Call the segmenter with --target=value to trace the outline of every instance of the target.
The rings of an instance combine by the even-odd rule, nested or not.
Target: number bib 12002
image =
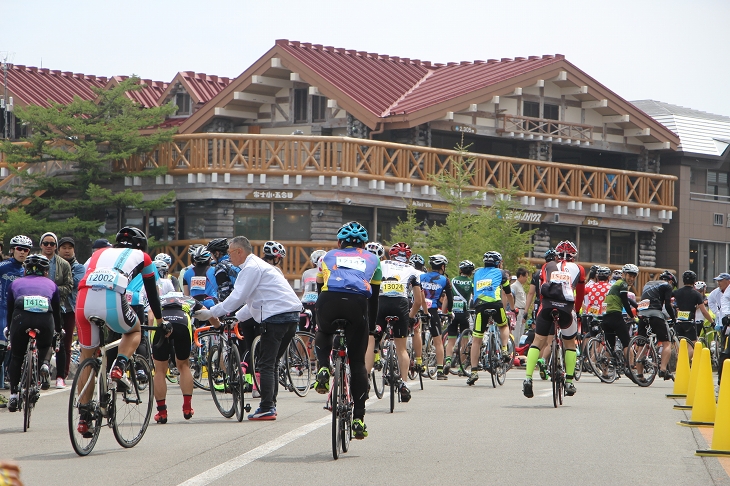
[[[86,284],[95,290],[103,290],[101,289],[111,290],[121,294],[125,293],[128,282],[127,278],[120,273],[112,269],[104,268],[94,270],[86,279]]]
[[[31,312],[40,313],[45,313],[49,311],[49,302],[48,298],[41,296],[27,296],[23,298],[23,306],[24,310]]]

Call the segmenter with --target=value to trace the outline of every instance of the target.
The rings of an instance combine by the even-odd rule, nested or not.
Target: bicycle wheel
[[[582,340],[576,339],[576,360],[574,372],[574,380],[579,382],[582,372],[583,361],[582,344]]]
[[[199,339],[202,346],[203,347],[199,348],[193,344],[190,359],[190,364],[193,381],[194,386],[206,391],[210,391],[210,388],[208,378],[208,364],[207,360],[210,347],[211,336],[204,336]]]
[[[485,351],[479,356],[483,358],[482,366],[490,373],[493,388],[496,388],[497,383],[496,380],[496,359],[501,359],[501,355],[497,351],[496,339],[493,334],[489,333],[488,338],[482,342],[482,349]]]
[[[341,361],[338,357],[335,362],[335,371],[333,377],[333,381],[332,385],[330,402],[332,413],[332,447],[333,457],[336,461],[338,459],[342,449],[341,418],[341,397],[340,388],[342,385],[342,379],[341,375],[342,371],[342,366]]]
[[[459,357],[459,362],[465,373],[468,374],[471,364],[471,350],[473,339],[472,331],[469,329],[465,329],[459,336],[457,341]]]
[[[286,373],[295,393],[300,397],[306,396],[310,388],[312,382],[311,377],[311,368],[309,360],[307,346],[299,336],[295,335],[290,343],[286,355]]]
[[[516,357],[515,344],[514,337],[510,333],[508,344],[508,349],[509,361],[506,365],[506,371],[504,372],[511,370],[514,365],[514,361]]]
[[[258,362],[260,359],[260,336],[256,336],[253,341],[251,347],[251,373],[252,377],[253,385],[256,390],[260,390],[259,375],[256,369]]]
[[[380,359],[374,363],[373,369],[371,370],[370,377],[372,381],[372,386],[376,396],[378,399],[382,399],[384,393],[385,383],[383,378],[384,362],[382,350],[381,350],[380,354]],[[380,345],[376,343],[376,347]]]
[[[617,376],[615,363],[606,345],[597,337],[594,337],[589,340],[587,348],[587,358],[593,372],[602,382],[611,383],[615,381]]]
[[[220,340],[219,345],[212,348],[208,360],[209,367],[208,372],[209,384],[212,396],[216,406],[221,414],[226,418],[231,418],[235,412],[235,406],[230,387],[229,377],[227,371],[228,356],[224,346],[223,340]]]
[[[99,373],[100,362],[93,358],[87,358],[78,368],[70,392],[68,412],[68,429],[73,449],[79,456],[86,456],[92,451],[98,439],[102,423],[102,416],[99,406],[100,402],[99,387],[95,384]],[[88,426],[88,431],[83,434],[78,431],[78,423],[83,418]],[[81,396],[85,396],[84,405],[80,405]]]
[[[555,338],[551,344],[551,353],[549,366],[551,383],[552,385],[552,395],[554,408],[558,407],[559,402],[562,403],[562,399],[559,399],[560,391],[560,378],[558,369],[559,363],[559,359],[558,355],[560,351]]]
[[[413,347],[413,337],[408,337],[406,341],[407,353],[409,357],[409,367],[408,371],[407,376],[409,380],[414,380],[417,376],[417,372],[415,366],[415,359]]]
[[[352,435],[351,427],[352,423],[352,401],[349,392],[349,386],[350,382],[347,367],[342,365],[342,361],[337,361],[340,365],[340,382],[337,391],[340,397],[338,401],[339,407],[339,417],[342,452],[348,452]]]
[[[500,386],[504,385],[506,378],[506,373],[508,369],[508,364],[504,362],[504,360],[501,355],[500,348],[498,344],[495,335],[494,340],[494,345],[497,352],[493,353],[493,357],[494,361],[493,365],[495,369],[495,374],[494,376],[497,382]]]
[[[634,382],[641,387],[647,387],[652,384],[658,372],[659,364],[655,348],[647,338],[639,335],[632,338],[629,342],[628,350],[629,370]]]
[[[393,413],[395,404],[395,398],[397,391],[396,387],[399,375],[398,373],[397,360],[394,343],[390,342],[387,347],[388,351],[387,362],[387,378],[390,388],[390,413]],[[386,375],[384,371],[384,380]]]
[[[33,354],[30,348],[26,351],[22,367],[21,380],[19,384],[21,388],[19,396],[19,404],[23,411],[23,431],[26,432],[30,424],[30,418],[33,394],[32,387]]]
[[[241,368],[241,364],[240,355],[237,347],[234,343],[229,350],[228,369],[227,374],[232,398],[234,405],[236,419],[240,422],[242,422],[245,408],[243,390],[244,380]]]
[[[437,364],[435,347],[433,339],[429,330],[424,333],[425,338],[423,341],[423,364],[426,370],[427,375],[432,380],[436,379],[437,371]]]
[[[115,438],[122,447],[129,448],[133,447],[141,440],[144,435],[150,420],[154,399],[154,381],[150,379],[147,387],[140,388],[135,371],[137,369],[143,370],[147,376],[152,376],[148,361],[140,356],[134,356],[133,360],[134,366],[128,366],[125,376],[132,386],[128,389],[121,389],[122,385],[118,383],[116,392],[112,393],[114,400],[114,419],[112,425]]]

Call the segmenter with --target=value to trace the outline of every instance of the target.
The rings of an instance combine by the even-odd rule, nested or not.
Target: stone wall
[[[639,235],[639,260],[638,265],[648,267],[656,267],[656,237],[654,233],[642,232]]]
[[[366,125],[351,115],[349,113],[347,116],[347,135],[348,137],[365,139],[369,138],[370,130]]]
[[[533,258],[543,258],[545,253],[550,247],[550,232],[546,229],[540,229],[535,233],[533,237],[533,241],[534,245],[532,255]]]
[[[207,133],[232,133],[234,129],[234,123],[230,120],[226,119],[216,118],[203,128],[200,132]]]
[[[315,203],[311,203],[311,240],[315,241],[319,241],[323,240],[332,241],[338,230],[343,225],[342,216],[342,210],[340,204]]]
[[[529,142],[529,158],[533,160],[548,161],[552,161],[552,143],[548,142]]]

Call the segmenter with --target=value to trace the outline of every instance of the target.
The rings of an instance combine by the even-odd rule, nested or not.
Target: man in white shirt
[[[248,415],[248,420],[276,420],[276,399],[278,391],[278,381],[275,374],[277,362],[288,347],[297,327],[302,306],[298,297],[282,274],[272,266],[253,254],[252,246],[247,238],[239,236],[230,240],[228,252],[232,264],[241,268],[231,293],[226,300],[210,308],[198,311],[194,316],[203,321],[213,317],[219,317],[235,311],[239,321],[244,321],[250,318],[261,324],[261,358],[257,363],[257,370],[260,374],[260,385],[261,401],[255,413]]]
[[[708,302],[708,306],[716,316],[716,330],[720,331],[723,341],[727,334],[730,321],[730,289],[730,274],[726,273],[721,273],[713,279],[718,283],[718,288],[711,293],[711,297],[719,290],[721,291],[719,312],[716,312],[713,307],[717,303],[717,294],[713,300],[715,303]],[[721,352],[719,357],[718,372],[718,386],[721,378],[723,364],[724,360],[730,357],[730,346],[726,346]]]
[[[511,289],[513,297],[514,295],[516,319],[516,327],[521,333],[524,329],[524,318],[526,314],[526,304],[527,302],[524,287],[528,277],[527,271],[524,267],[517,268],[516,276],[512,276]]]

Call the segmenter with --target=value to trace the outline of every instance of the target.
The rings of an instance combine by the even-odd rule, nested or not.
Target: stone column
[[[550,248],[550,235],[549,230],[545,229],[540,229],[534,234],[533,239],[533,243],[534,245],[532,253],[533,258],[540,258],[544,257],[545,252]]]
[[[639,266],[650,267],[656,267],[656,237],[654,233],[644,232],[639,232]]]

